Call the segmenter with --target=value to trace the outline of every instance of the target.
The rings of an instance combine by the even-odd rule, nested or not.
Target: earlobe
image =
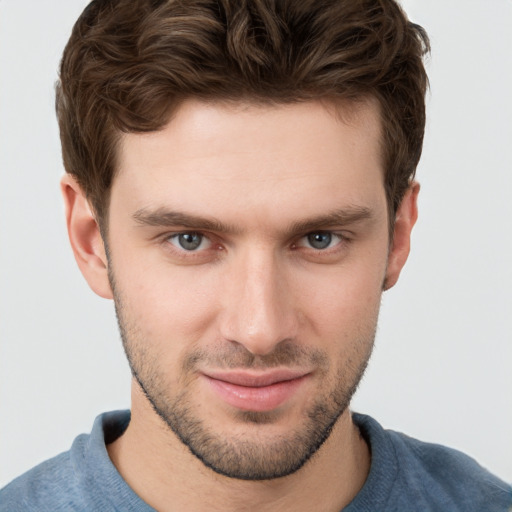
[[[92,290],[101,297],[110,299],[113,297],[108,276],[108,263],[105,248],[98,225],[87,200],[80,186],[72,175],[66,173],[61,180],[61,189],[65,206],[67,228],[70,242],[77,264]]]
[[[413,182],[407,191],[396,213],[393,237],[389,252],[386,275],[383,287],[385,291],[395,285],[399,277],[401,271],[407,260],[410,249],[410,241],[412,229],[417,219],[418,212],[417,203],[417,199],[420,188],[419,183]]]

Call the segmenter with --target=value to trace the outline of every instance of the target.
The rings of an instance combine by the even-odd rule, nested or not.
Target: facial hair
[[[190,352],[181,363],[181,382],[185,383],[196,373],[199,366],[210,368],[228,368],[250,370],[263,370],[276,367],[314,368],[319,381],[325,383],[305,413],[301,422],[288,432],[271,438],[258,436],[232,434],[228,436],[214,431],[207,418],[201,416],[201,407],[191,401],[194,394],[189,386],[182,384],[180,392],[172,396],[166,370],[161,366],[161,358],[150,350],[151,341],[145,338],[139,325],[135,325],[126,312],[112,275],[110,275],[120,333],[132,374],[154,411],[185,446],[207,467],[219,474],[232,478],[244,480],[268,480],[287,476],[299,470],[310,460],[328,438],[339,417],[345,412],[362,378],[372,351],[376,325],[376,321],[370,330],[371,335],[352,344],[353,350],[343,356],[341,361],[332,362],[324,352],[318,349],[300,346],[292,340],[283,340],[270,355],[259,356],[253,355],[241,344],[217,344],[212,348]],[[235,421],[252,427],[270,425],[278,420],[280,414],[275,411],[265,412],[239,411],[234,416]],[[338,367],[334,375],[329,378],[331,366],[336,362]]]

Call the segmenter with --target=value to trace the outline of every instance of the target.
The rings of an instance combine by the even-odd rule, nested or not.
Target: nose
[[[252,354],[261,356],[272,353],[279,343],[292,340],[297,337],[298,315],[294,307],[293,295],[288,285],[286,264],[279,261],[278,257],[262,249],[243,255],[236,259],[231,268],[229,282],[222,293],[224,294],[221,328],[224,339],[241,344]]]

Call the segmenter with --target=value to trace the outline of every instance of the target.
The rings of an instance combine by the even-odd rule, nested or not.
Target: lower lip
[[[307,375],[302,377],[290,380],[278,382],[267,386],[257,387],[250,387],[242,386],[219,380],[205,376],[210,385],[220,398],[230,405],[241,410],[260,412],[270,411],[276,409],[292,397],[307,377]]]

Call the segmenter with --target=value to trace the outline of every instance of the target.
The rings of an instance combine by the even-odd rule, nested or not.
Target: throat
[[[339,418],[329,437],[315,455],[299,470],[285,477],[259,481],[241,480],[220,475],[204,465],[176,436],[161,420],[151,408],[137,408],[134,403],[132,409],[132,421],[122,436],[107,446],[107,450],[114,465],[127,483],[138,496],[155,509],[164,512],[191,510],[199,512],[225,511],[248,511],[261,512],[281,510],[297,512],[314,510],[320,512],[337,512],[351,502],[364,484],[370,469],[370,450],[354,423],[348,410]]]

